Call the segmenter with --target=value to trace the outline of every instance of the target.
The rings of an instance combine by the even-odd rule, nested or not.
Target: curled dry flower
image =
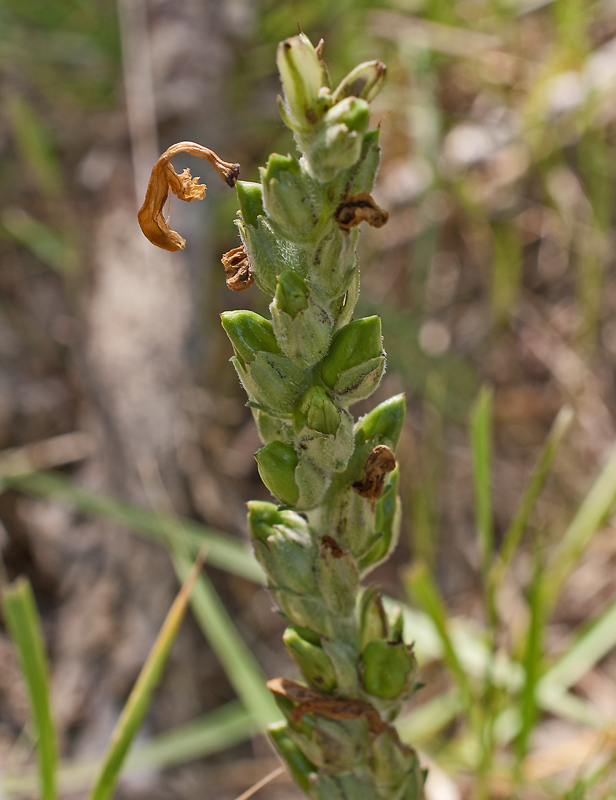
[[[221,179],[230,186],[234,186],[239,174],[240,165],[224,162],[211,150],[194,142],[184,141],[172,145],[160,156],[152,171],[144,202],[138,214],[139,224],[144,234],[149,241],[162,249],[173,251],[184,249],[185,241],[179,234],[170,228],[163,216],[163,209],[168,197],[169,189],[179,198],[187,202],[204,198],[206,193],[206,185],[198,185],[199,177],[192,178],[189,168],[184,169],[181,175],[177,173],[170,162],[172,157],[180,153],[187,153],[207,160],[213,165]]]
[[[393,471],[396,466],[395,458],[391,450],[386,445],[378,445],[373,449],[365,463],[363,480],[354,483],[352,488],[362,497],[372,499],[378,499],[381,495],[384,487],[385,475]]]
[[[341,229],[347,231],[358,225],[363,221],[367,221],[372,226],[378,228],[382,227],[388,220],[389,214],[378,206],[370,194],[366,193],[362,193],[347,197],[340,203],[335,213],[335,220]]]
[[[254,278],[248,256],[243,245],[229,251],[222,256],[221,260],[225,271],[227,287],[233,291],[242,291],[252,285]]]

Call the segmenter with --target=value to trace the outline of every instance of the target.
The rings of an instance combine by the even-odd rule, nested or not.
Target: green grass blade
[[[5,477],[6,483],[12,488],[31,495],[63,502],[81,512],[116,522],[148,537],[166,543],[168,538],[181,540],[187,544],[191,553],[196,554],[205,543],[208,548],[208,564],[257,583],[265,583],[265,577],[261,568],[252,555],[246,543],[220,531],[190,520],[179,520],[171,515],[154,513],[130,504],[83,489],[61,475],[51,472],[34,472]]]
[[[197,582],[191,600],[192,609],[197,621],[210,645],[220,661],[228,678],[256,725],[263,730],[271,723],[280,720],[281,715],[269,691],[265,685],[266,677],[239,633],[209,579],[203,574]],[[186,556],[176,550],[171,552],[177,575],[181,578],[187,573],[190,563]]]
[[[614,507],[616,500],[616,445],[611,451],[606,463],[594,484],[582,502],[574,518],[567,529],[546,572],[545,579],[545,600],[548,607],[553,605],[565,580],[577,562],[592,537]]]
[[[483,386],[472,408],[470,424],[472,450],[473,454],[473,468],[476,522],[480,549],[482,576],[486,579],[493,555],[494,541],[492,510],[491,472],[492,468],[492,416],[493,394],[491,387]]]
[[[33,592],[29,580],[21,578],[4,590],[2,600],[4,617],[8,631],[17,649],[22,672],[26,681],[37,740],[40,795],[43,800],[56,800],[56,773],[58,757],[56,729],[52,721],[49,689],[47,656],[39,617]]]
[[[113,794],[128,751],[150,705],[153,692],[159,682],[188,606],[190,596],[202,566],[202,562],[200,558],[187,571],[185,580],[167,615],[160,631],[118,720],[102,763],[89,796],[90,800],[108,800]]]
[[[433,623],[443,648],[443,659],[456,681],[459,687],[466,705],[471,708],[473,704],[473,693],[466,672],[461,663],[450,634],[448,620],[447,610],[438,588],[426,565],[418,563],[411,569],[408,579],[408,587],[413,598],[428,616]]]
[[[399,718],[394,724],[402,740],[410,744],[417,744],[432,737],[451,722],[462,709],[460,693],[457,689],[453,689],[438,696]]]
[[[616,601],[580,636],[575,643],[543,677],[540,682],[542,686],[554,686],[566,689],[573,685],[592,669],[606,654],[616,646]]]
[[[541,591],[542,567],[537,557],[534,572],[528,591],[528,605],[530,613],[530,620],[527,633],[524,660],[524,681],[519,698],[519,704],[521,723],[515,746],[518,767],[527,755],[529,739],[538,717],[537,688],[543,656],[543,637],[545,626],[545,619]]]
[[[233,701],[175,730],[160,735],[137,747],[127,756],[123,771],[124,775],[145,768],[162,768],[183,764],[193,759],[213,754],[245,741],[255,732],[255,723],[239,701]],[[100,760],[88,759],[83,761],[64,763],[58,770],[58,784],[61,792],[80,791],[86,789],[100,768]],[[6,774],[0,781],[0,796],[5,797],[12,795],[33,795],[37,786],[36,774],[27,773],[16,776]]]
[[[516,551],[528,522],[531,513],[548,476],[555,454],[573,419],[573,410],[568,406],[564,406],[557,415],[549,433],[542,453],[535,467],[530,481],[515,516],[505,534],[500,550],[498,559],[492,571],[495,588],[499,586],[507,570]]]

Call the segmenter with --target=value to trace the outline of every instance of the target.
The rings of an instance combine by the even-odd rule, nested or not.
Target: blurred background
[[[183,156],[174,161],[208,183],[208,199],[198,204],[171,203],[171,225],[188,240],[185,252],[157,252],[141,235],[136,220],[152,165],[169,144],[188,138],[241,165],[241,178],[253,181],[270,152],[294,152],[294,143],[277,112],[276,44],[302,27],[315,44],[322,37],[334,85],[361,60],[380,58],[388,65],[388,83],[373,105],[373,124],[381,126],[382,165],[374,198],[391,213],[384,229],[361,231],[362,291],[356,315],[381,314],[389,369],[375,396],[354,410],[356,417],[395,392],[406,391],[409,412],[400,448],[404,518],[400,547],[391,562],[370,576],[392,596],[406,601],[408,566],[419,559],[433,569],[451,615],[482,623],[469,413],[483,383],[493,388],[493,530],[498,543],[514,515],[551,425],[564,404],[575,414],[528,526],[546,552],[556,543],[603,464],[615,437],[616,281],[614,234],[616,79],[616,2],[601,0],[137,0],[0,0],[0,466],[16,458],[35,468],[56,468],[83,489],[150,509],[164,507],[245,540],[245,501],[268,496],[259,481],[253,454],[260,444],[217,317],[222,310],[247,307],[266,314],[268,300],[255,286],[238,295],[226,289],[220,255],[238,244],[235,197],[206,163]],[[33,582],[51,657],[53,705],[65,759],[99,756],[177,588],[167,551],[113,523],[81,513],[51,490],[36,498],[9,482],[0,496],[0,543],[9,580],[24,572]],[[232,799],[277,764],[264,738],[256,736],[243,744],[162,772],[154,767],[126,777],[120,797]],[[187,621],[141,737],[179,726],[235,697],[228,678],[192,620]],[[616,538],[608,517],[577,563],[545,630],[546,654],[561,653],[573,630],[598,613],[616,592]],[[264,589],[240,578],[209,568],[210,576],[244,639],[269,677],[292,674],[280,639],[284,626]],[[22,740],[29,713],[14,653],[6,634],[0,631],[0,762],[11,771],[29,762]],[[473,778],[450,722],[420,745],[443,769],[437,800],[474,797]],[[576,694],[616,716],[616,657],[607,653],[574,686]],[[534,560],[530,544],[516,555],[506,604],[513,628],[528,623],[524,596]],[[533,748],[575,740],[580,726],[547,714],[534,730]],[[437,695],[449,681],[438,662],[423,668],[424,700]],[[282,777],[264,790],[271,798],[295,798],[299,795]],[[555,768],[547,776],[564,792],[573,775]],[[544,785],[519,796],[554,797]],[[495,780],[489,797],[513,796]]]

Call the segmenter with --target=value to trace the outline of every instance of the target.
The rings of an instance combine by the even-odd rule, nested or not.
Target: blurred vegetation
[[[616,8],[611,0],[296,0],[235,0],[219,8],[230,56],[225,92],[227,157],[242,161],[242,176],[251,181],[271,151],[290,152],[294,144],[277,117],[274,46],[299,25],[315,42],[323,36],[334,82],[361,59],[381,58],[388,64],[389,82],[375,105],[374,124],[380,124],[383,161],[376,196],[392,215],[385,229],[362,233],[362,292],[358,314],[381,314],[390,367],[381,392],[364,409],[395,391],[407,390],[410,412],[400,451],[407,535],[397,564],[376,576],[407,606],[407,633],[416,643],[426,685],[401,724],[403,735],[420,746],[453,798],[613,798],[616,658],[613,511],[616,497],[614,443],[616,344],[614,238],[616,79]],[[74,379],[75,322],[87,300],[91,220],[116,163],[106,143],[130,147],[123,107],[122,58],[115,3],[104,0],[0,0],[0,262],[0,391],[0,446],[17,447],[77,428],[80,395]],[[135,764],[174,764],[246,739],[268,716],[267,700],[253,691],[258,671],[208,583],[199,602],[215,630],[203,630],[225,665],[243,706],[232,706],[135,754]],[[86,513],[124,521],[131,529],[173,544],[172,529],[192,554],[211,533],[194,521],[186,524],[83,493],[60,475],[5,475],[5,488],[60,499]],[[215,401],[242,404],[218,329],[218,313],[232,304],[218,263],[208,264],[207,368],[195,378]],[[234,247],[234,197],[215,201],[215,253]],[[226,549],[226,540],[212,540],[212,559],[224,570],[259,579],[249,555]],[[250,417],[241,409],[204,448],[214,464]],[[60,785],[82,785],[93,765],[63,764],[58,771]],[[5,789],[17,793],[32,791],[32,776],[9,776]],[[188,557],[176,540],[175,563],[180,575]],[[256,469],[241,485],[248,500],[256,483]],[[265,301],[254,288],[247,301],[259,310]]]

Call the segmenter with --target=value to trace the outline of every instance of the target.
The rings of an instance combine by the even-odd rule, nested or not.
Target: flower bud
[[[310,375],[297,366],[289,359],[284,356],[266,352],[257,352],[252,361],[243,364],[239,358],[233,357],[231,361],[235,367],[241,382],[249,397],[249,404],[251,408],[264,411],[272,416],[287,419],[291,418],[297,404],[307,389],[310,381]]]
[[[335,435],[340,425],[341,417],[340,411],[322,388],[318,386],[312,386],[304,396],[295,415],[296,428],[306,427],[312,430],[329,435]]]
[[[360,645],[362,650],[366,647],[369,642],[376,639],[383,639],[387,637],[388,631],[387,621],[381,597],[376,586],[370,586],[364,590],[361,601],[360,620]]]
[[[359,561],[362,577],[388,558],[395,548],[399,537],[401,518],[401,504],[398,494],[399,470],[397,467],[386,479],[385,487],[376,505],[376,514],[374,524],[374,529],[378,535],[372,547],[362,555]]]
[[[274,441],[257,451],[255,455],[259,473],[263,482],[272,494],[283,504],[289,506],[294,506],[299,498],[299,489],[295,481],[295,471],[299,463],[299,458],[292,445],[278,441]]]
[[[364,62],[355,67],[341,82],[332,95],[332,101],[334,105],[344,98],[352,96],[370,102],[381,90],[385,81],[386,73],[386,66],[382,61],[374,60],[375,61]]]
[[[261,184],[239,180],[236,184],[237,195],[243,222],[252,227],[257,227],[258,223],[258,217],[264,214],[262,190]]]
[[[357,444],[363,444],[371,440],[374,445],[390,442],[394,448],[397,444],[403,427],[406,411],[405,394],[399,394],[381,403],[363,417],[359,419],[355,426],[355,439]]]
[[[283,237],[294,242],[305,242],[311,239],[320,215],[320,211],[312,199],[308,184],[310,180],[307,174],[301,170],[299,162],[291,156],[272,154],[269,158],[266,168],[260,168],[264,206],[270,220]]]
[[[370,110],[367,101],[354,97],[346,97],[331,108],[310,134],[299,133],[297,137],[298,143],[304,151],[310,173],[317,180],[321,182],[333,181],[340,170],[353,166],[361,156],[364,136],[368,128]]]
[[[284,122],[295,131],[309,132],[323,113],[324,109],[320,94],[323,81],[322,67],[315,49],[309,39],[303,33],[285,40],[278,45],[276,60],[284,91],[285,105],[281,110]]]
[[[254,312],[245,309],[221,313],[222,325],[232,343],[237,356],[241,364],[245,368],[245,362],[254,360],[255,353],[261,351],[279,354],[281,351],[274,334],[272,323]]]
[[[344,201],[347,197],[363,193],[371,193],[377,175],[380,159],[379,137],[380,133],[379,128],[365,132],[360,157],[354,165],[340,172],[335,181],[334,190],[334,196],[339,198],[339,202]]]
[[[373,740],[369,760],[369,764],[381,796],[386,797],[393,795],[397,797],[412,798],[412,800],[418,800],[421,794],[400,794],[400,787],[409,780],[409,775],[413,776],[412,784],[414,789],[415,781],[413,773],[418,767],[416,754],[411,748],[402,743],[394,728],[388,726]]]
[[[298,785],[306,794],[310,794],[312,783],[311,778],[316,777],[316,767],[307,759],[288,734],[288,725],[284,722],[280,722],[269,725],[268,731],[276,747],[285,761],[293,778]]]
[[[318,300],[331,301],[343,295],[348,289],[353,280],[354,276],[358,274],[355,248],[357,237],[356,233],[345,234],[337,227],[320,241],[319,245],[310,264],[308,277],[318,294]]]
[[[368,643],[361,656],[361,662],[363,666],[363,686],[366,692],[382,699],[395,699],[401,697],[406,690],[410,691],[415,668],[415,659],[410,649],[403,643],[390,643],[383,639],[377,639]]]
[[[331,661],[320,645],[320,641],[316,644],[304,638],[302,633],[305,629],[294,626],[287,628],[282,638],[290,655],[297,663],[305,679],[319,689],[325,692],[331,692],[335,689],[337,684],[335,672]]]
[[[287,441],[293,439],[293,428],[285,421],[257,408],[251,408],[259,434],[263,444],[268,444],[274,440]]]
[[[333,340],[329,351],[322,364],[322,378],[325,385],[333,390],[339,403],[345,406],[369,396],[377,387],[384,370],[385,362],[382,352],[381,322],[379,316],[373,316],[351,322],[338,331]]]
[[[300,722],[290,722],[289,734],[307,758],[324,772],[336,774],[348,772],[359,762],[365,761],[369,739],[366,718],[352,719],[333,719],[323,714],[312,719],[305,715]]]
[[[299,515],[289,511],[279,511],[275,505],[267,502],[251,501],[248,505],[248,523],[256,558],[266,571],[269,581],[275,586],[285,588],[299,594],[316,594],[317,588],[314,573],[314,561],[317,554],[317,547],[307,522]]]
[[[278,277],[274,302],[270,306],[274,331],[278,342],[283,351],[294,363],[303,368],[309,368],[322,359],[330,344],[333,320],[330,314],[313,300],[307,285],[297,273],[291,270],[285,270]]]

